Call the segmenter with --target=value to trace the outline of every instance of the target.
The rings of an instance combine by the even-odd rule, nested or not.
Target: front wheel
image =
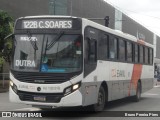
[[[97,103],[92,106],[93,107],[93,111],[98,112],[99,111],[103,111],[105,106],[106,99],[104,87],[102,85],[99,90],[98,96]]]

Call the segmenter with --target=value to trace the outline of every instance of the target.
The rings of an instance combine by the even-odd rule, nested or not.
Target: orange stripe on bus
[[[140,78],[141,78],[142,68],[142,64],[134,64],[133,69],[132,75],[129,88],[128,95],[129,97],[130,95],[131,87],[133,84],[136,91],[137,87],[137,83]]]
[[[134,64],[133,69],[132,75],[129,88],[128,95],[129,97],[130,95],[130,93],[132,85],[134,85],[135,90],[137,90],[137,83],[140,78],[141,78],[142,70],[142,64]],[[140,39],[136,41],[138,42],[136,43],[142,44],[140,45],[145,45],[145,41]]]

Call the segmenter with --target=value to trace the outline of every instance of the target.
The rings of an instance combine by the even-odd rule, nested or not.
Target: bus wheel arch
[[[105,100],[107,104],[108,101],[108,86],[106,82],[104,80],[101,85],[101,87],[102,85],[105,91]]]
[[[105,107],[106,103],[108,100],[108,87],[106,82],[104,81],[103,81],[100,86],[98,92],[97,103],[93,105],[92,106],[92,110],[96,112],[103,111]]]

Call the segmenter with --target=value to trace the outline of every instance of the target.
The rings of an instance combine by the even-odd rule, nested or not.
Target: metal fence
[[[9,73],[0,73],[0,84],[2,84],[3,89],[5,86],[5,80],[9,80]]]

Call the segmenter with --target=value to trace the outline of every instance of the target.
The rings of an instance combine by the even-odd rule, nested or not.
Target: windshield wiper
[[[50,49],[54,46],[56,42],[58,42],[60,38],[61,38],[64,33],[62,30],[51,42],[49,45],[46,45],[46,49],[44,50],[49,50]],[[47,41],[47,43],[48,43],[48,42]]]
[[[28,30],[27,33],[29,40],[31,44],[34,49],[34,50],[38,50],[37,43],[36,45],[36,40],[34,41],[33,42],[31,36],[32,38],[32,36],[30,32]]]

